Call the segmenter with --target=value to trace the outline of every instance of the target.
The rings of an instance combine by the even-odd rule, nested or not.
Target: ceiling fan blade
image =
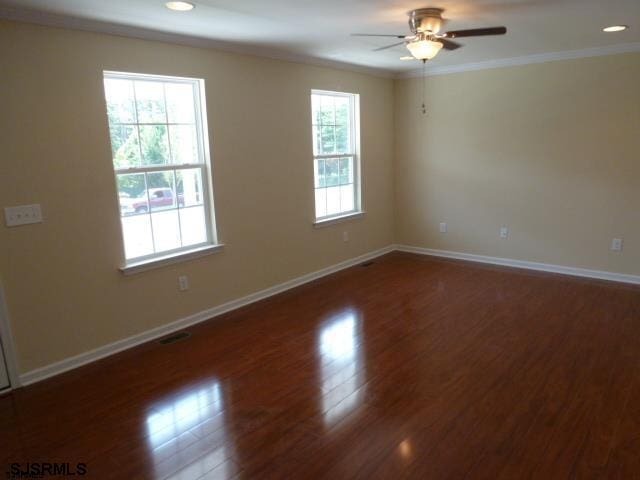
[[[438,38],[434,41],[436,41],[442,44],[444,49],[447,50],[455,50],[461,47],[462,47],[462,45],[456,42],[451,41],[444,38]]]
[[[380,34],[376,34],[356,33],[352,33],[351,36],[364,37],[390,37],[404,39],[410,37],[414,37],[411,35],[400,35]]]
[[[406,43],[407,42],[403,41],[401,42],[400,42],[389,45],[382,47],[377,48],[372,50],[373,51],[380,51],[392,48],[397,46],[402,45]]]
[[[443,36],[447,38],[455,38],[470,37],[479,36],[500,35],[505,34],[507,31],[506,27],[500,26],[502,27],[494,27],[474,29],[461,30],[453,31],[446,32]]]

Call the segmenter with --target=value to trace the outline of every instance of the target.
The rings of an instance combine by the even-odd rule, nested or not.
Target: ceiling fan
[[[408,12],[411,35],[385,35],[356,33],[351,36],[395,37],[403,41],[375,49],[374,51],[386,50],[404,44],[413,56],[401,58],[409,60],[417,59],[425,62],[435,57],[442,48],[446,50],[455,50],[463,46],[449,39],[467,37],[497,35],[504,35],[507,30],[505,26],[462,30],[448,31],[440,34],[440,31],[446,20],[442,18],[443,9],[437,8],[422,8]]]

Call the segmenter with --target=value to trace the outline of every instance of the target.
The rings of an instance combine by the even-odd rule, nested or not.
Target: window
[[[203,81],[195,79],[104,72],[104,84],[114,169],[118,190],[125,255],[129,264],[197,249],[215,243],[207,137]]]
[[[360,211],[359,136],[358,128],[359,112],[359,95],[353,94],[312,90],[311,94],[314,166],[315,208],[316,221],[322,221]]]

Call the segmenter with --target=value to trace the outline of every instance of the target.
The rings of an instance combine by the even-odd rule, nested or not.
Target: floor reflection
[[[363,400],[364,390],[365,369],[361,347],[363,339],[361,319],[356,311],[350,309],[331,318],[323,324],[319,337],[319,347],[322,381],[322,409],[325,425],[332,426],[349,413],[353,411]]]
[[[405,439],[398,445],[398,449],[401,457],[405,460],[411,460],[413,456],[413,447],[410,440],[409,439]]]
[[[217,381],[212,384],[178,397],[159,408],[152,414],[147,417],[147,429],[150,449],[156,478],[184,479],[211,478],[229,478],[236,473],[230,466],[223,396],[221,386]]]

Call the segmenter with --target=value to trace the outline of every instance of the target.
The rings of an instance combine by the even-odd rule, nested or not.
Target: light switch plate
[[[5,214],[5,220],[6,226],[10,227],[38,223],[42,223],[43,219],[42,218],[41,208],[40,204],[33,204],[31,205],[24,205],[4,208]]]

